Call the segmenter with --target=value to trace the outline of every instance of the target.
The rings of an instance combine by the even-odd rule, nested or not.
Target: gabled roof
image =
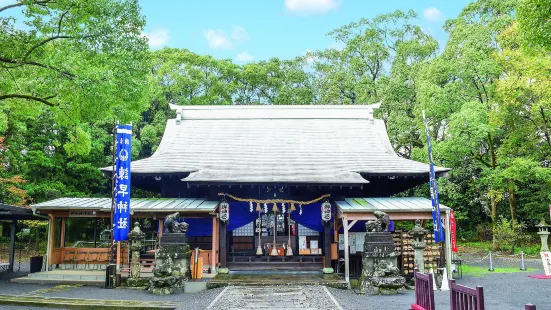
[[[190,174],[182,180],[188,182],[279,183],[353,184],[369,183],[362,175],[428,175],[429,165],[399,157],[393,150],[383,121],[373,118],[373,109],[378,105],[333,106],[329,105],[265,106],[171,106],[177,110],[177,119],[168,120],[164,136],[155,154],[148,158],[131,162],[132,174]],[[444,172],[450,169],[437,167],[436,172]],[[110,171],[110,167],[102,170]]]
[[[198,213],[213,212],[220,201],[210,201],[202,199],[192,198],[155,198],[147,199],[137,198],[131,200],[130,204],[131,208],[134,212],[179,212],[184,213],[189,212]],[[33,205],[32,208],[48,210],[61,210],[65,209],[70,210],[85,210],[110,211],[112,202],[111,198],[59,198],[53,200]]]

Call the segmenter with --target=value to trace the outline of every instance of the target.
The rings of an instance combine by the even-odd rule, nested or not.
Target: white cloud
[[[164,47],[166,44],[170,39],[169,33],[168,29],[161,27],[157,27],[159,28],[155,28],[150,32],[146,32],[142,34],[148,38],[149,47],[153,48],[157,48]]]
[[[336,9],[340,6],[342,0],[285,0],[284,5],[287,10],[294,14],[304,16],[319,14],[323,14]]]
[[[224,30],[220,29],[204,29],[203,32],[204,37],[205,37],[210,48],[217,49],[231,49],[240,44],[250,39],[249,35],[245,28],[241,26],[233,26],[231,34],[229,36]]]
[[[249,40],[250,38],[248,33],[243,26],[234,26],[231,35],[231,37],[235,43],[241,43]]]
[[[253,60],[255,58],[247,52],[241,52],[236,55],[235,60],[239,62],[249,62]]]
[[[430,8],[425,9],[423,13],[424,17],[430,22],[435,22],[441,20],[443,16],[441,12],[441,11],[434,7],[430,7]]]
[[[207,30],[203,30],[203,34],[207,40],[209,47],[213,48],[214,49],[228,49],[232,48],[233,45],[225,31],[224,31],[220,29],[205,29]]]

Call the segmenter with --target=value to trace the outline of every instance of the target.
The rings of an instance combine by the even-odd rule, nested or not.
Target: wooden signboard
[[[540,252],[544,268],[545,274],[547,276],[551,276],[551,252],[547,251],[549,252]]]

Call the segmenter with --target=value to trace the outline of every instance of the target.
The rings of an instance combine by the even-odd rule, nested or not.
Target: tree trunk
[[[514,185],[512,180],[510,178],[508,181],[508,197],[510,210],[511,218],[513,222],[516,222],[516,206],[515,202]]]

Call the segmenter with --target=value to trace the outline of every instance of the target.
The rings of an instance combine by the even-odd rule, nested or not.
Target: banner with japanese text
[[[450,229],[451,243],[452,251],[457,253],[458,251],[457,241],[456,228],[456,222],[453,210],[451,210],[450,213]]]
[[[127,240],[130,226],[130,179],[131,151],[132,125],[117,125],[116,142],[116,159],[115,182],[114,194],[115,196],[114,217],[113,221],[114,231],[114,242]]]
[[[438,192],[433,160],[431,144],[427,121],[426,120],[424,110],[423,112],[423,119],[425,127],[429,160],[430,171],[429,172],[430,186],[430,190],[432,205],[432,210],[434,233],[434,243],[445,242],[442,228],[441,216],[439,203]]]

